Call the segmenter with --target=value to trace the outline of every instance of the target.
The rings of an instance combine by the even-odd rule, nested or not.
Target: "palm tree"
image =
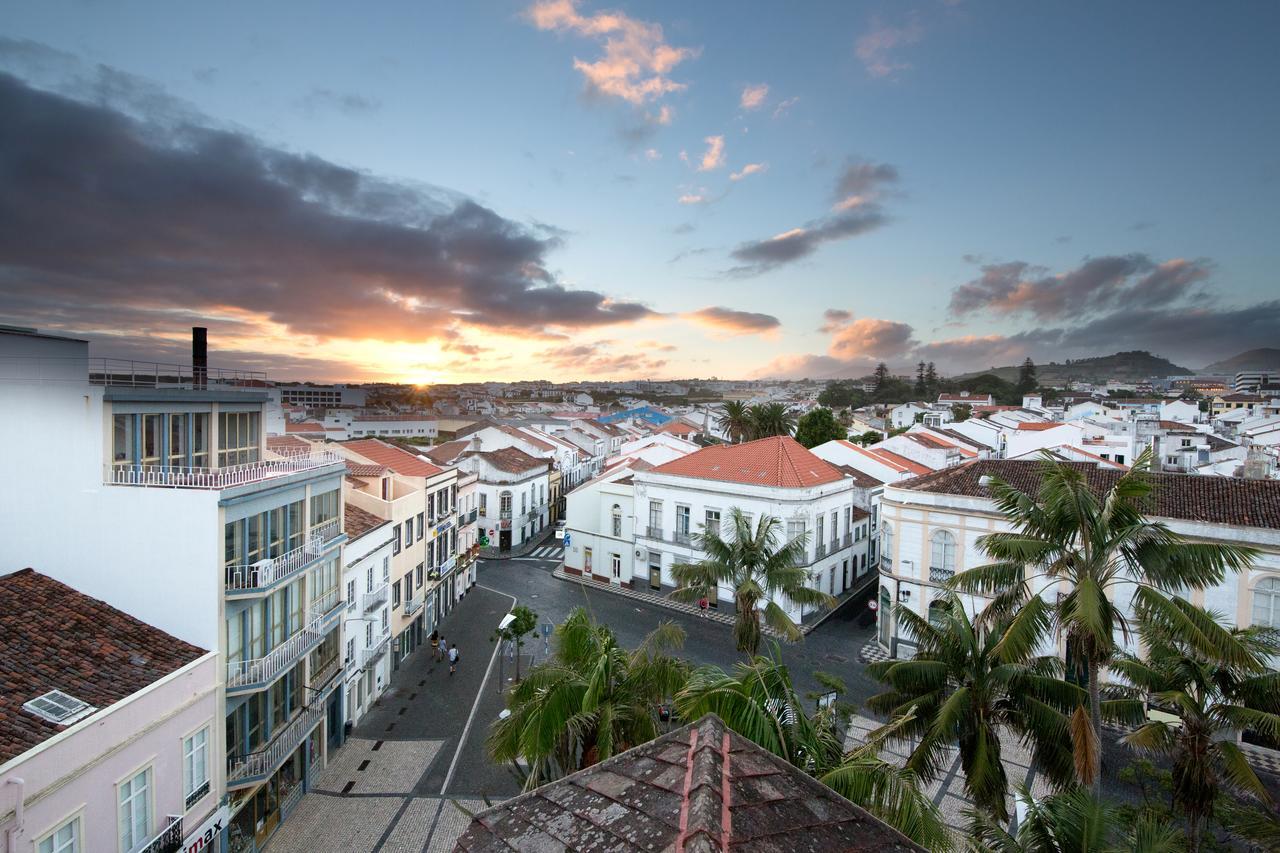
[[[1144,622],[1140,631],[1149,653],[1142,659],[1128,654],[1113,663],[1113,669],[1177,719],[1152,719],[1121,740],[1141,752],[1172,758],[1173,804],[1187,816],[1191,852],[1198,851],[1204,821],[1214,817],[1214,803],[1223,787],[1270,804],[1270,796],[1234,740],[1236,731],[1250,729],[1280,739],[1280,673],[1269,669],[1268,661],[1280,656],[1280,639],[1272,629],[1257,626],[1245,629],[1226,629],[1217,624],[1216,616],[1180,599],[1174,607],[1193,616],[1195,623],[1205,629],[1212,652],[1207,653],[1181,637],[1180,627],[1163,620]]]
[[[521,761],[527,762],[526,790],[591,765],[659,735],[658,707],[669,701],[687,680],[690,665],[668,653],[684,644],[684,631],[673,623],[662,623],[632,652],[620,646],[610,628],[593,623],[583,608],[577,608],[555,631],[556,647],[551,659],[534,667],[508,695],[507,709],[512,713],[492,725],[486,744],[491,759],[499,763],[510,762],[519,770]]]
[[[1161,823],[1152,816],[1145,816],[1132,825],[1126,825],[1117,810],[1078,787],[1072,787],[1036,801],[1025,787],[1019,786],[1017,797],[1025,804],[1025,815],[1015,834],[1011,834],[988,814],[972,813],[973,827],[971,849],[985,853],[1134,853],[1174,853],[1185,849],[1180,828]]]
[[[806,713],[775,645],[769,657],[759,656],[736,665],[730,675],[713,666],[698,668],[675,698],[676,708],[682,719],[696,719],[707,713],[716,713],[730,729],[813,776],[844,797],[859,805],[932,851],[951,849],[951,839],[935,805],[921,792],[911,771],[896,767],[878,756],[882,740],[875,740],[846,752],[841,730],[847,722],[848,710],[835,703],[812,714]]]
[[[773,402],[751,406],[748,410],[749,424],[748,434],[751,439],[756,439],[774,436],[789,436],[793,434],[796,424],[796,418],[783,403]]]
[[[752,423],[747,404],[743,401],[728,400],[721,404],[719,414],[716,418],[716,427],[728,437],[731,443],[738,443],[744,440],[751,432]]]
[[[1128,639],[1131,629],[1119,604],[1131,596],[1136,614],[1159,613],[1183,625],[1188,637],[1201,637],[1188,615],[1176,609],[1162,592],[1204,587],[1220,582],[1228,571],[1238,571],[1249,566],[1257,551],[1243,546],[1185,541],[1162,523],[1147,520],[1143,510],[1154,489],[1146,473],[1152,456],[1149,449],[1136,458],[1133,466],[1102,492],[1085,472],[1097,470],[1049,459],[1040,468],[1039,494],[1030,495],[997,477],[989,477],[989,492],[1013,530],[982,536],[977,543],[994,562],[958,574],[950,581],[955,590],[993,595],[992,613],[1009,615],[1015,628],[1025,622],[1065,632],[1067,660],[1087,676],[1088,704],[1077,709],[1072,722],[1080,781],[1098,793],[1101,765],[1101,673],[1117,658],[1116,630]],[[1066,588],[1053,605],[1032,588],[1033,582],[1045,591],[1061,584]]]
[[[762,515],[754,527],[750,518],[737,506],[730,509],[728,537],[723,537],[719,529],[706,529],[692,537],[693,544],[706,556],[700,562],[675,564],[672,570],[678,586],[672,595],[679,600],[692,601],[715,592],[720,586],[732,587],[736,609],[734,635],[737,650],[753,657],[759,650],[762,621],[789,642],[799,641],[803,636],[799,628],[776,599],[781,596],[800,606],[829,607],[835,602],[831,596],[807,585],[808,573],[800,566],[806,555],[807,533],[780,545],[782,522],[776,516]]]
[[[910,723],[891,723],[897,732],[893,740],[916,742],[905,766],[925,780],[937,779],[944,771],[949,748],[957,745],[964,774],[964,789],[977,808],[1001,822],[1009,820],[1006,806],[1007,778],[1001,751],[1001,729],[1015,733],[1031,745],[1037,763],[1055,784],[1066,785],[1075,775],[1067,714],[1085,701],[1085,690],[1057,678],[1062,666],[1056,658],[1032,657],[1037,637],[1046,629],[1044,623],[970,620],[957,596],[948,594],[927,620],[904,606],[896,609],[897,619],[919,644],[914,659],[870,664],[868,672],[891,689],[869,699],[866,707],[894,719],[911,715]],[[1142,713],[1140,702],[1123,702],[1130,715]],[[1109,713],[1117,710],[1103,703]]]

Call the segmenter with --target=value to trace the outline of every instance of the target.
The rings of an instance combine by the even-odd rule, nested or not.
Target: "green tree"
[[[749,407],[747,411],[749,419],[748,437],[752,440],[772,436],[791,436],[797,423],[794,414],[789,411],[784,403],[772,402]]]
[[[887,366],[884,362],[880,362],[876,367],[873,376],[874,376],[875,390],[878,392],[884,389],[890,378],[890,375]]]
[[[747,404],[742,401],[729,400],[721,404],[719,413],[716,417],[716,427],[726,434],[730,443],[739,443],[749,436],[752,426],[751,418]]]
[[[872,429],[851,438],[850,440],[864,447],[874,444],[882,440],[885,437],[879,432]]]
[[[799,420],[795,436],[798,442],[807,448],[812,448],[831,440],[845,439],[848,433],[846,428],[840,424],[829,408],[816,408],[803,415]]]
[[[706,529],[693,537],[694,544],[706,557],[698,562],[676,564],[672,570],[679,587],[671,594],[678,600],[694,601],[722,586],[732,588],[735,602],[734,638],[737,650],[749,656],[758,654],[763,622],[789,642],[798,642],[803,636],[798,627],[774,597],[783,597],[800,606],[829,607],[835,602],[831,596],[807,585],[808,575],[802,564],[806,561],[808,534],[804,533],[785,543],[781,542],[782,521],[778,518],[763,513],[753,527],[752,520],[738,507],[732,507],[728,516],[728,536],[722,536],[720,530]]]
[[[968,404],[958,403],[951,406],[952,419],[957,422],[961,422],[970,418],[972,414],[972,407]]]
[[[511,612],[512,619],[505,627],[497,628],[491,638],[491,642],[502,641],[515,643],[516,648],[515,680],[520,682],[520,658],[525,639],[534,633],[537,627],[537,614],[526,605],[517,605]]]
[[[1085,701],[1085,690],[1059,679],[1061,664],[1056,658],[1032,657],[1039,636],[1050,627],[1048,613],[1041,613],[1039,621],[970,619],[955,594],[948,594],[931,608],[929,620],[900,605],[895,610],[899,624],[919,645],[914,659],[869,664],[868,673],[891,688],[867,701],[868,709],[895,718],[911,715],[912,721],[898,726],[895,739],[914,743],[906,767],[928,782],[942,774],[951,745],[958,747],[966,791],[977,808],[999,821],[1007,821],[1007,778],[1002,758],[1001,729],[1009,730],[1031,746],[1037,764],[1056,784],[1065,785],[1074,777],[1068,722],[1070,712]],[[1131,710],[1141,714],[1140,703],[1127,702]]]
[[[1017,797],[1025,806],[1025,815],[1014,836],[1007,832],[1001,822],[984,813],[973,813],[973,850],[988,853],[1176,853],[1185,849],[1181,830],[1146,814],[1135,821],[1127,821],[1120,811],[1078,787],[1069,788],[1036,800],[1025,787],[1019,785]]]
[[[950,850],[953,843],[936,807],[920,790],[915,775],[878,757],[884,739],[875,739],[846,753],[842,731],[848,724],[848,707],[839,702],[810,714],[798,696],[775,644],[770,657],[758,656],[737,665],[730,675],[713,666],[698,668],[676,698],[676,707],[682,719],[697,719],[707,713],[716,713],[730,729],[809,774],[930,850]]]
[[[928,392],[928,385],[926,381],[926,364],[923,360],[917,363],[916,381],[914,388],[915,393],[921,400],[926,399]]]
[[[925,382],[929,399],[935,399],[938,394],[940,386],[940,379],[937,373],[933,362],[928,362],[926,366],[925,377]]]
[[[1065,634],[1068,663],[1077,675],[1087,677],[1088,705],[1078,708],[1072,719],[1073,746],[1076,751],[1078,778],[1097,795],[1101,763],[1101,672],[1118,658],[1117,633],[1129,636],[1131,630],[1119,603],[1132,599],[1139,617],[1167,619],[1181,627],[1187,639],[1205,652],[1212,623],[1182,609],[1163,592],[1217,585],[1227,573],[1249,567],[1257,551],[1240,545],[1185,541],[1162,523],[1148,520],[1142,513],[1154,489],[1146,472],[1152,456],[1148,449],[1102,495],[1097,493],[1081,468],[1052,460],[1047,453],[1041,466],[1039,494],[1031,495],[994,476],[987,485],[994,503],[1012,529],[980,537],[978,545],[994,562],[958,573],[949,583],[959,591],[995,596],[990,606],[995,617],[1010,616],[1015,629],[1022,623],[1054,625]],[[1053,605],[1032,591],[1032,582],[1046,581],[1064,583],[1067,589]]]
[[[1176,720],[1154,718],[1121,739],[1137,751],[1172,759],[1172,802],[1187,818],[1191,853],[1197,852],[1205,823],[1215,816],[1215,807],[1223,786],[1270,805],[1269,793],[1235,742],[1235,732],[1249,728],[1271,738],[1280,738],[1280,673],[1270,669],[1268,661],[1280,657],[1280,643],[1274,630],[1260,626],[1229,630],[1218,625],[1214,615],[1183,600],[1174,600],[1172,610],[1154,613],[1139,629],[1148,651],[1142,659],[1128,654],[1118,659],[1111,667],[1142,693],[1176,716]],[[1187,621],[1206,633],[1209,643],[1192,644],[1185,639]]]
[[[1027,357],[1020,367],[1018,380],[1016,386],[1017,392],[1022,395],[1029,394],[1035,391],[1038,384],[1036,367],[1031,358]]]
[[[620,646],[610,628],[594,623],[580,607],[555,629],[553,657],[531,669],[525,678],[507,694],[508,715],[493,722],[485,745],[492,760],[519,768],[521,760],[529,765],[523,781],[525,791],[613,756],[660,734],[659,706],[671,700],[688,679],[689,664],[669,653],[683,646],[684,630],[669,621],[659,624],[634,651]]]
[[[833,409],[856,408],[865,404],[866,396],[861,389],[861,384],[850,380],[830,380],[818,397],[818,402],[822,405]]]

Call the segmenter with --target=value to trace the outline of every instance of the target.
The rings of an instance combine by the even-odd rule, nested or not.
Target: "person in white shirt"
[[[456,644],[452,644],[449,649],[450,675],[455,674],[457,663],[460,657]]]

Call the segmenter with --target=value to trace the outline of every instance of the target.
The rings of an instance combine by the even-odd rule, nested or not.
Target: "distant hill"
[[[1168,360],[1145,351],[1128,351],[1106,356],[1091,357],[1071,360],[1065,363],[1037,363],[1037,377],[1041,383],[1056,384],[1070,380],[1086,382],[1104,382],[1110,379],[1125,381],[1134,381],[1172,375],[1188,375],[1196,372],[1188,368],[1176,365]],[[952,380],[962,380],[985,374],[993,374],[1006,381],[1017,382],[1020,365],[1010,365],[954,376]]]
[[[1280,370],[1280,349],[1274,348],[1257,348],[1239,354],[1233,357],[1216,362],[1205,367],[1202,372],[1210,373],[1233,374],[1240,371],[1249,369]]]

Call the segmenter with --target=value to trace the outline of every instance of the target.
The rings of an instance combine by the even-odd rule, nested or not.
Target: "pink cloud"
[[[704,139],[708,147],[699,162],[698,171],[710,171],[722,167],[724,163],[724,139],[722,135],[708,136]]]
[[[905,25],[898,27],[882,24],[879,19],[873,18],[871,30],[858,38],[855,44],[855,53],[863,63],[868,73],[874,78],[884,78],[912,67],[909,63],[895,59],[892,55],[897,48],[918,42],[922,36],[923,32],[917,17],[913,15]]]
[[[750,175],[762,173],[768,169],[768,163],[749,163],[739,171],[730,174],[730,180],[736,182]]]
[[[741,94],[740,103],[741,108],[748,110],[752,110],[760,108],[765,102],[768,96],[769,88],[767,84],[759,84],[746,86]]]

